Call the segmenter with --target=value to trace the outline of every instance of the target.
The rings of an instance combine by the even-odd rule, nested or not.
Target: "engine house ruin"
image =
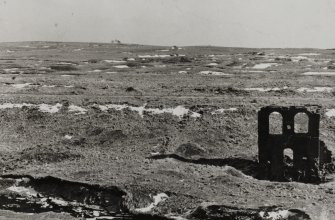
[[[319,136],[320,114],[320,106],[293,106],[289,107],[273,106],[262,107],[258,114],[258,137],[259,159],[259,165],[263,168],[267,179],[281,181],[288,181],[290,180],[306,182],[313,182],[320,181],[322,177],[322,171],[324,165],[331,162],[331,152],[326,147],[323,141],[320,141]],[[269,119],[271,114],[280,114],[282,119],[281,128],[278,133],[271,133]],[[297,115],[302,113],[307,116],[306,129],[304,132],[296,131],[297,126],[296,119]],[[284,154],[284,150],[289,149],[293,154],[293,158],[287,158]]]

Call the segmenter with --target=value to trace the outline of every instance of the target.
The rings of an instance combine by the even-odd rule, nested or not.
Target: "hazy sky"
[[[335,48],[335,0],[0,0],[0,41],[84,41],[109,42],[114,39],[118,39],[124,42],[157,45],[207,45],[253,47],[304,47]]]

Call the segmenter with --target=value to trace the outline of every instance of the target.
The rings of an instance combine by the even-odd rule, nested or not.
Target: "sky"
[[[153,45],[179,46],[200,45],[207,45],[233,47],[260,47],[283,48],[290,47],[299,48],[303,47],[316,48],[335,48],[335,0],[0,0],[0,42],[27,41],[64,41],[87,42],[110,42],[115,39],[125,43],[133,43]]]

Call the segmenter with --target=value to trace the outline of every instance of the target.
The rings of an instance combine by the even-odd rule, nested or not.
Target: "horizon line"
[[[317,50],[334,50],[335,48],[327,48],[307,47],[254,47],[234,46],[209,45],[161,45],[149,44],[131,43],[125,42],[117,43],[101,41],[58,41],[38,40],[28,40],[26,41],[0,41],[0,44],[7,43],[36,43],[40,42],[51,43],[83,43],[92,44],[96,43],[97,44],[101,44],[130,45],[144,46],[161,47],[171,47],[175,46],[182,47],[213,47],[230,48],[251,49],[296,49]]]

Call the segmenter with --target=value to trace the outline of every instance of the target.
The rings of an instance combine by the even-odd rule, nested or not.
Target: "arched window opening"
[[[297,113],[294,118],[294,132],[297,133],[308,133],[309,119],[308,115],[305,113]]]
[[[282,134],[283,128],[283,120],[282,115],[278,112],[272,112],[269,116],[269,133],[272,134]]]
[[[293,158],[294,160],[293,150],[289,148],[286,148],[284,151],[283,156],[284,154],[284,163],[289,166],[293,166]]]

